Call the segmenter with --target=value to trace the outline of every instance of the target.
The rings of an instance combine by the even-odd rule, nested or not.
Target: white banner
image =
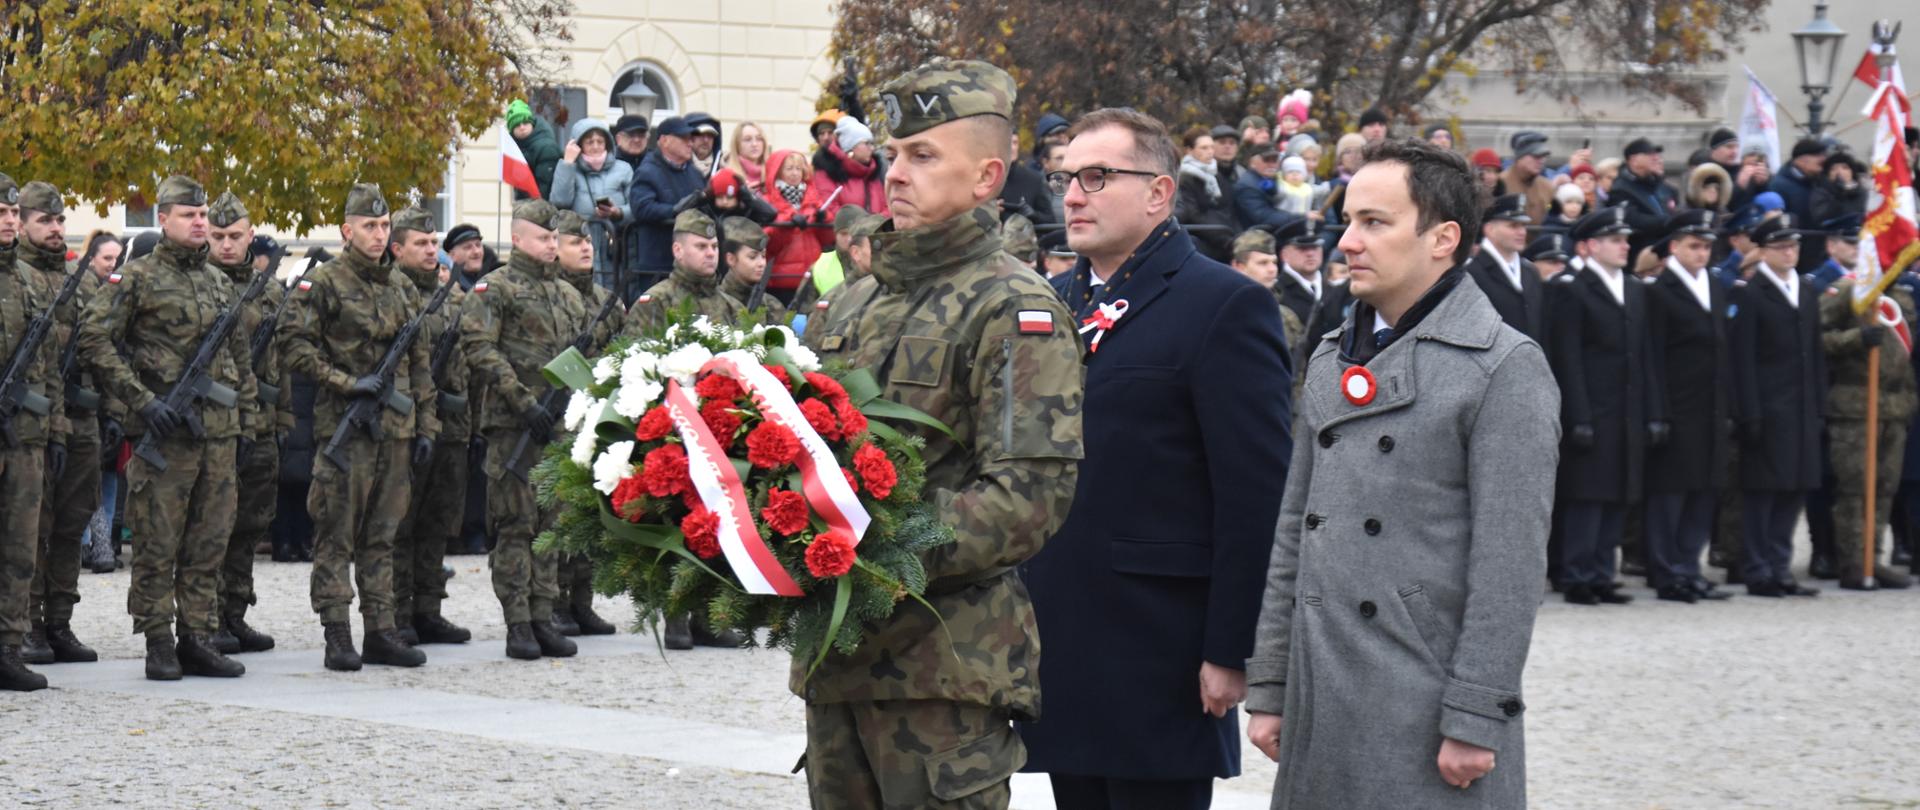
[[[1766,154],[1769,168],[1777,171],[1781,163],[1781,152],[1777,113],[1777,100],[1750,69],[1742,66],[1750,83],[1738,128],[1740,148],[1742,157],[1757,148]]]

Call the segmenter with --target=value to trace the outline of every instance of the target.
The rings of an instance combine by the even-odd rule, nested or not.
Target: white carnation
[[[619,482],[630,475],[632,471],[631,456],[635,446],[634,441],[622,441],[610,445],[593,463],[592,469],[595,481],[595,489],[606,495],[611,495],[617,487]]]
[[[643,350],[630,353],[620,361],[620,377],[622,386],[632,385],[654,378],[658,372],[659,357]]]
[[[684,386],[691,386],[697,373],[713,356],[711,351],[699,344],[690,344],[676,349],[659,360],[658,372],[661,376],[674,378]]]
[[[591,409],[594,398],[585,391],[575,390],[570,398],[563,417],[564,430],[573,431],[579,430],[581,424],[586,418]]]
[[[616,413],[629,419],[638,419],[661,398],[664,388],[660,382],[650,379],[644,379],[634,383],[623,385],[615,395],[613,406]]]
[[[595,448],[595,432],[590,430],[582,430],[576,434],[570,453],[571,460],[577,465],[585,467],[593,460],[593,452]]]
[[[799,345],[794,345],[787,349],[788,357],[804,372],[815,372],[820,370],[821,366],[817,354],[807,347]]]
[[[665,341],[669,344],[675,342],[679,334],[681,328],[681,324],[675,323],[668,327],[663,336]]]
[[[619,375],[621,364],[620,359],[611,355],[600,357],[593,368],[593,375],[596,384],[604,384],[612,380]]]

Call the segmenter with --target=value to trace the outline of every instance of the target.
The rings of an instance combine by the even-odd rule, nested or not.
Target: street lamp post
[[[1813,20],[1791,35],[1794,39],[1802,80],[1802,89],[1808,96],[1809,119],[1807,125],[1811,137],[1818,138],[1824,128],[1822,99],[1830,89],[1840,47],[1846,36],[1845,32],[1827,18],[1828,3],[1816,2]]]
[[[629,85],[616,96],[624,114],[638,116],[646,119],[650,122],[659,100],[659,96],[647,88],[640,77],[635,76]]]

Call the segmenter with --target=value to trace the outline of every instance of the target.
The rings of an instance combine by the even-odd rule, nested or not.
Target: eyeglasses
[[[1047,174],[1046,178],[1050,191],[1056,195],[1066,195],[1071,181],[1077,178],[1082,189],[1089,194],[1101,191],[1106,184],[1108,175],[1133,175],[1145,177],[1160,177],[1157,172],[1113,168],[1098,166],[1090,166],[1073,173],[1058,171]]]

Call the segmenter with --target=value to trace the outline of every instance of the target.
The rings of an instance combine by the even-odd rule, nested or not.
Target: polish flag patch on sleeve
[[[116,271],[111,273],[110,274],[107,279],[108,283],[113,284],[119,284],[123,278],[122,274]]]
[[[484,293],[488,288],[488,282],[483,280],[476,283],[472,289],[472,292],[477,293]]]
[[[310,290],[314,284],[311,281],[303,278],[297,282],[297,289],[304,292]]]
[[[1053,313],[1045,310],[1022,310],[1017,313],[1018,327],[1019,334],[1050,335],[1054,332],[1054,324]]]

